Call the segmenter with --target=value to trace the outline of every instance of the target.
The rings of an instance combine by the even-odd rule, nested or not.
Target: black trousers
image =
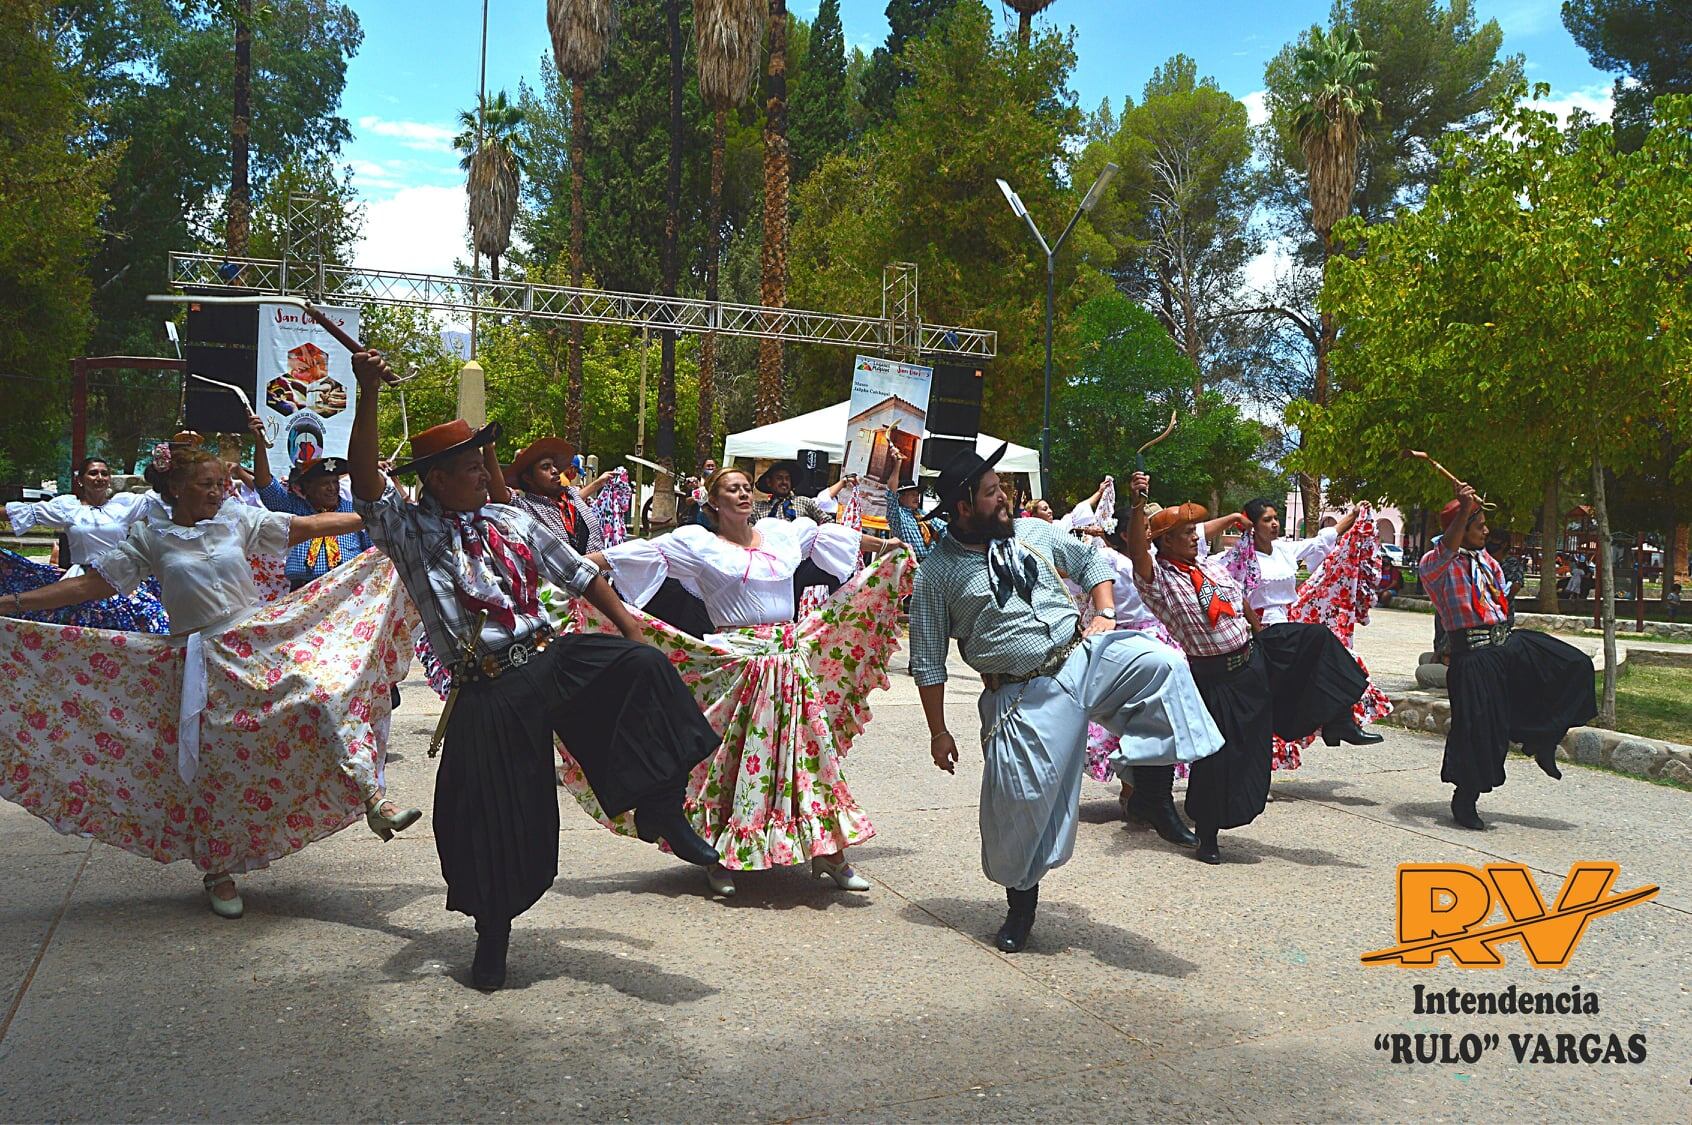
[[[681,793],[691,768],[714,752],[718,739],[665,655],[653,648],[617,637],[569,634],[560,637],[525,666],[462,687],[449,723],[436,785],[433,820],[449,909],[492,920],[515,918],[535,903],[556,878],[559,824],[553,741],[556,734],[581,766],[606,812],[614,816],[649,801]]]
[[[1274,733],[1289,741],[1305,738],[1336,717],[1348,716],[1367,689],[1369,682],[1350,652],[1325,625],[1309,623],[1282,622],[1261,630],[1254,639],[1265,655],[1273,706]]]
[[[1230,673],[1219,661],[1200,659],[1192,662],[1195,684],[1224,741],[1221,750],[1191,764],[1184,810],[1200,830],[1230,829],[1250,824],[1266,807],[1272,762],[1273,708],[1267,662],[1262,648],[1255,645],[1248,663]]]
[[[1485,793],[1504,784],[1506,754],[1512,741],[1531,750],[1560,742],[1570,728],[1590,721],[1597,713],[1593,662],[1586,654],[1564,642],[1541,633],[1525,630],[1512,632],[1503,644],[1469,649],[1458,640],[1453,646],[1448,676],[1451,716],[1441,775],[1442,780],[1468,792]]]

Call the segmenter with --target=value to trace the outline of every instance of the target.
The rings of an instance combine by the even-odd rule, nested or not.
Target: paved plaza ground
[[[1450,825],[1435,738],[1390,729],[1379,747],[1311,750],[1255,825],[1223,836],[1226,864],[1213,869],[1118,821],[1114,788],[1088,782],[1075,860],[1047,878],[1030,950],[1004,957],[987,944],[1003,913],[1003,893],[980,875],[976,805],[980,758],[967,747],[956,778],[934,770],[914,685],[898,674],[848,763],[854,790],[880,834],[853,854],[873,890],[836,892],[793,870],[743,876],[733,901],[708,899],[702,875],[649,847],[605,833],[565,798],[560,879],[516,927],[509,989],[485,996],[464,985],[473,936],[467,921],[445,912],[429,819],[388,845],[356,827],[244,881],[247,918],[223,922],[206,909],[196,873],[58,835],[14,806],[0,805],[0,1111],[6,1120],[796,1120],[1691,1120],[1692,1103],[1692,794],[1575,766],[1556,784],[1515,758],[1508,786],[1482,801],[1483,835]],[[1656,901],[1594,920],[1566,970],[1533,970],[1513,943],[1501,971],[1365,969],[1359,955],[1394,943],[1395,866],[1401,862],[1526,863],[1550,900],[1574,860],[1619,861],[1619,888],[1659,884]],[[1500,1017],[1414,1015],[1412,985],[1597,993],[1598,1014]],[[435,768],[424,752],[440,704],[414,676],[396,720],[391,788],[428,808]],[[1646,1036],[1642,1063],[1516,1064],[1510,1033]],[[1496,1032],[1501,1044],[1474,1064],[1396,1065],[1374,1045],[1379,1034]],[[1380,613],[1363,647],[1383,682],[1408,675],[1432,625],[1425,614]],[[972,678],[956,665],[950,724],[974,730]]]

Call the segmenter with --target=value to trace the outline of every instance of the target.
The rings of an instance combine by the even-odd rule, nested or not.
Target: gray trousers
[[[1073,852],[1090,720],[1120,736],[1121,748],[1112,763],[1121,775],[1133,766],[1191,762],[1215,753],[1222,745],[1221,737],[1196,688],[1184,656],[1138,632],[1123,630],[1086,639],[1057,674],[983,693],[980,700],[984,762],[980,808],[983,868],[989,880],[1024,891],[1038,884],[1046,872],[1067,862]]]

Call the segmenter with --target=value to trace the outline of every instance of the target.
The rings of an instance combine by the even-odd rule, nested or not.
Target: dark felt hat
[[[956,503],[964,498],[985,473],[993,468],[1007,452],[1007,442],[984,459],[976,450],[968,450],[954,457],[939,474],[934,490],[938,498],[936,504],[917,518],[924,520],[951,515]]]

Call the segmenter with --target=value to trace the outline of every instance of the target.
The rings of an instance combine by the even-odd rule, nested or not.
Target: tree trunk
[[[233,118],[231,132],[231,179],[227,210],[226,251],[229,256],[244,256],[248,253],[251,207],[250,167],[250,100],[253,0],[238,0],[234,34]]]
[[[787,8],[785,0],[770,0],[769,40],[770,48],[764,139],[764,205],[761,274],[761,304],[782,309],[786,303],[788,259],[788,199],[790,163],[787,134],[786,73]],[[781,420],[784,407],[783,379],[784,347],[779,339],[759,340],[756,421],[760,426]]]
[[[1560,614],[1560,606],[1557,589],[1556,554],[1560,547],[1562,518],[1560,509],[1559,478],[1553,474],[1544,484],[1540,518],[1542,549],[1540,585],[1536,605],[1537,611],[1547,614]]]
[[[683,132],[684,48],[681,36],[681,0],[665,0],[670,67],[669,146],[666,186],[666,215],[661,257],[661,291],[666,296],[676,296],[679,270],[679,238]],[[676,333],[666,329],[661,335],[661,359],[658,405],[657,459],[670,474],[674,471],[676,414]],[[674,495],[661,476],[654,500],[654,521],[665,525],[674,524]]]
[[[584,192],[585,142],[584,81],[577,78],[570,81],[570,146],[571,220],[569,253],[570,285],[574,288],[582,287],[584,278]],[[568,327],[565,437],[579,450],[586,450],[583,411],[583,325],[573,321]]]
[[[1030,47],[1031,37],[1032,14],[1027,11],[1019,11],[1018,34],[1019,49],[1025,51]]]
[[[1692,561],[1692,527],[1680,522],[1674,529],[1670,538],[1673,558],[1665,567],[1666,580],[1677,580],[1688,575],[1689,565]]]
[[[1593,505],[1597,526],[1604,657],[1603,690],[1597,725],[1614,729],[1616,722],[1616,684],[1617,660],[1614,574],[1611,531],[1608,513],[1604,472],[1601,459],[1595,454],[1592,465]]]
[[[719,108],[714,111],[710,181],[710,199],[706,245],[706,301],[714,306],[719,299],[720,235],[726,154],[726,109]],[[698,394],[698,418],[696,434],[695,465],[700,468],[711,457],[714,446],[714,388],[717,347],[716,332],[705,332],[701,342]]]
[[[1321,496],[1318,478],[1301,472],[1298,476],[1298,484],[1304,510],[1303,514],[1301,536],[1307,538],[1315,536],[1319,523],[1321,504]]]

